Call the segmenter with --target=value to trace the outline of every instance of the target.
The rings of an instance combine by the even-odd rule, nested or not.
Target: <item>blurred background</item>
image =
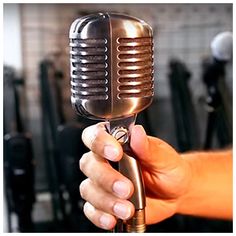
[[[4,84],[4,232],[104,232],[91,224],[84,216],[82,211],[83,203],[79,193],[79,183],[85,178],[78,168],[78,162],[82,154],[87,151],[80,138],[83,128],[95,122],[77,116],[71,107],[70,98],[69,43],[68,37],[70,25],[76,18],[89,14],[102,11],[125,13],[142,19],[152,26],[154,35],[154,56],[155,96],[152,105],[145,111],[139,114],[137,123],[142,124],[149,134],[163,139],[173,146],[180,152],[225,148],[232,145],[232,60],[215,60],[212,55],[211,42],[218,33],[232,30],[232,4],[40,4],[8,4],[3,4],[4,71],[3,76]],[[176,215],[160,223],[148,227],[147,232],[232,232],[232,222],[199,218],[180,215]]]

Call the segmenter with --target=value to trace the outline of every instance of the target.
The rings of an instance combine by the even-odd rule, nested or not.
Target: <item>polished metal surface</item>
[[[99,13],[77,19],[72,24],[70,29],[71,81],[71,90],[72,92],[71,101],[77,112],[90,118],[107,120],[131,115],[141,111],[151,104],[153,93],[153,53],[152,30],[148,24],[136,18],[120,14],[110,13]]]
[[[126,221],[126,232],[131,233],[144,233],[146,229],[145,218],[145,213],[144,209],[139,209],[141,210],[136,210],[133,217],[130,219]]]
[[[119,127],[115,127],[111,132],[111,135],[122,145],[128,142],[129,138],[129,136],[127,128],[126,128],[122,126],[117,126]]]
[[[142,176],[141,170],[139,164],[135,158],[125,153],[124,153],[119,163],[119,167],[122,172],[123,175],[130,179],[134,186],[134,193],[130,199],[130,200],[134,205],[136,210],[137,209],[144,209],[146,204],[145,199],[145,192],[144,192]]]

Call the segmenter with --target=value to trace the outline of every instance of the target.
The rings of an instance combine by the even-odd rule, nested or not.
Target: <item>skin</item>
[[[144,180],[146,195],[146,224],[153,224],[161,221],[177,213],[198,216],[223,219],[232,219],[232,151],[230,150],[211,152],[199,152],[183,154],[179,154],[169,145],[165,142],[157,138],[147,136],[142,126],[136,125],[131,129],[131,140],[130,144],[138,159],[141,165]],[[133,192],[133,186],[131,181],[112,168],[108,161],[118,162],[122,157],[123,151],[119,143],[110,135],[105,130],[104,123],[99,123],[85,129],[82,135],[82,139],[85,144],[91,151],[83,155],[80,161],[80,169],[88,178],[81,183],[80,188],[81,195],[86,201],[84,208],[84,212],[89,220],[99,227],[108,230],[114,228],[117,218],[125,220],[131,218],[134,212],[134,207],[129,199]]]

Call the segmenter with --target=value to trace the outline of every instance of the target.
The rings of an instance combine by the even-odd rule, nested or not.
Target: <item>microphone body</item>
[[[153,73],[153,40],[151,27],[144,22],[136,18],[125,15],[112,13],[99,13],[76,19],[72,24],[70,30],[70,53],[71,75],[71,99],[72,105],[78,114],[93,119],[103,120],[107,121],[107,129],[110,134],[118,140],[122,146],[124,151],[124,155],[119,163],[119,171],[131,180],[134,185],[134,193],[130,200],[135,205],[135,213],[133,217],[124,224],[127,232],[145,232],[145,191],[141,172],[139,164],[129,144],[130,130],[134,124],[137,113],[148,107],[152,101],[154,88]]]

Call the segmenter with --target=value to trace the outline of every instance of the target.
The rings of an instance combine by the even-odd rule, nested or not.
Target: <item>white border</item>
[[[162,3],[169,4],[173,3],[177,4],[182,3],[190,4],[197,3],[195,4],[206,3],[233,3],[233,36],[235,31],[235,16],[234,18],[235,10],[235,6],[234,1],[225,0],[225,1],[185,1],[168,1],[170,0],[162,1],[154,1],[146,0],[145,2],[136,0],[134,1],[128,1],[124,0],[116,1],[93,1],[89,0],[85,1],[71,0],[67,2],[60,0],[51,0],[50,2],[45,0],[37,1],[31,1],[27,0],[25,1],[21,1],[3,0],[0,4],[0,44],[0,61],[1,65],[0,70],[1,80],[0,89],[0,93],[3,99],[3,54],[3,4],[6,3],[48,3],[52,4],[63,3],[97,3],[117,3],[122,4],[135,3],[133,4],[142,3],[150,3],[157,4]],[[3,202],[3,148],[3,100],[1,98],[0,113],[0,129],[2,137],[0,144],[0,150],[2,159],[0,162],[1,173],[0,186],[1,187],[0,194],[0,207],[1,211],[0,218],[0,233],[4,232],[3,231],[3,211],[4,207]],[[235,134],[235,126],[233,122],[233,151],[235,148],[235,144],[234,140]],[[234,108],[235,100],[235,96],[233,96],[233,120],[234,122],[235,113]],[[235,60],[233,60],[233,78],[235,74]],[[233,172],[234,184],[235,182],[235,160],[233,166],[234,170]],[[172,233],[158,233],[158,235],[172,235]],[[233,80],[233,95],[235,90],[235,83]],[[210,235],[210,233],[201,233],[201,235]],[[233,45],[233,55],[235,55],[235,48]],[[233,230],[235,227],[235,220],[233,220]],[[174,235],[181,235],[184,233],[174,233]],[[157,235],[157,233],[149,233],[149,235]],[[217,235],[226,235],[223,233],[217,233]],[[233,192],[235,197],[235,187]],[[110,232],[105,234],[110,236]],[[227,233],[227,235],[234,234],[232,233]],[[234,215],[236,214],[234,206]],[[96,235],[99,233],[93,233]],[[115,235],[120,235],[119,233]],[[30,233],[26,235],[31,235]],[[57,234],[59,233],[54,233]],[[67,233],[62,233],[65,234]]]

